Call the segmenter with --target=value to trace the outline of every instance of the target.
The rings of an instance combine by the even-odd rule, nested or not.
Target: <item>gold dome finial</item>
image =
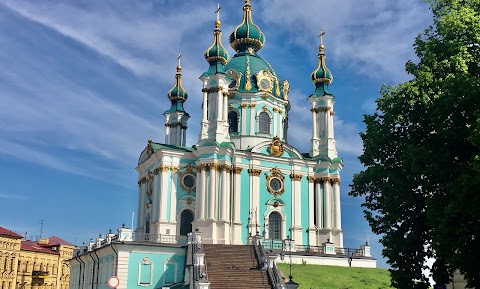
[[[220,17],[220,13],[221,7],[219,3],[218,2],[217,10],[215,12],[216,14],[215,29],[219,29],[221,24]]]
[[[325,31],[322,29],[321,28],[320,34],[318,36],[320,40],[319,53],[322,54],[324,53],[324,51],[323,36],[325,35]]]
[[[245,4],[248,5],[249,5],[251,1],[249,0],[245,0]]]
[[[177,68],[177,73],[181,73],[181,63],[180,65],[181,61],[180,62],[182,55],[183,54],[179,53],[177,59],[178,63]]]

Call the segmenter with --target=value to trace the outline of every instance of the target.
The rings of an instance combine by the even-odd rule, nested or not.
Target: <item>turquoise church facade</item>
[[[164,113],[166,122],[165,141],[159,142],[149,141],[138,161],[138,215],[135,233],[150,239],[165,235],[183,235],[195,229],[202,233],[204,242],[216,244],[246,244],[252,235],[260,234],[266,241],[292,239],[296,245],[320,246],[328,241],[340,248],[344,246],[341,225],[340,198],[340,173],[342,169],[342,159],[338,157],[335,145],[333,121],[335,99],[327,88],[334,78],[325,63],[324,44],[320,43],[317,66],[310,77],[316,89],[309,98],[312,117],[311,135],[309,152],[301,152],[288,143],[288,114],[290,109],[289,94],[290,84],[275,73],[274,68],[259,55],[267,37],[253,21],[251,1],[245,1],[242,21],[227,38],[236,55],[230,58],[222,43],[221,23],[218,17],[214,24],[212,45],[204,52],[208,67],[200,77],[203,85],[202,93],[203,101],[198,142],[192,146],[186,146],[187,121],[191,118],[183,106],[188,100],[188,94],[182,86],[182,70],[179,59],[174,87],[167,94],[172,106]]]
[[[109,288],[108,279],[115,275],[119,281],[117,288],[178,288],[188,280],[187,234],[191,232],[201,233],[203,243],[237,245],[250,243],[253,235],[259,235],[265,245],[279,245],[287,239],[291,240],[292,250],[304,251],[308,248],[324,248],[327,243],[332,255],[343,250],[340,203],[340,173],[344,165],[336,150],[333,125],[335,97],[327,90],[334,77],[326,66],[324,44],[320,43],[316,67],[310,76],[315,88],[308,99],[312,123],[308,129],[311,133],[309,152],[301,152],[288,143],[288,118],[291,107],[289,100],[290,83],[279,76],[268,62],[260,56],[267,37],[253,21],[252,8],[249,0],[245,0],[242,22],[229,34],[228,40],[235,53],[231,58],[222,43],[221,24],[218,13],[214,25],[212,45],[205,50],[206,70],[200,77],[203,87],[199,94],[203,99],[200,127],[197,144],[186,144],[189,115],[184,106],[190,97],[182,84],[182,69],[179,56],[174,85],[167,95],[171,105],[165,112],[165,138],[161,141],[149,140],[138,161],[137,219],[134,228],[120,228],[117,235],[111,233],[92,241],[71,260],[71,277],[70,288]]]

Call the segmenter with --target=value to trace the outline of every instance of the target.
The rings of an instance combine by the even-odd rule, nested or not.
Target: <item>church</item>
[[[312,83],[312,94],[308,97],[312,122],[309,152],[301,152],[288,143],[289,101],[290,82],[276,73],[273,67],[260,55],[267,38],[252,19],[252,7],[249,0],[245,0],[242,22],[228,35],[228,42],[235,52],[231,58],[223,45],[219,9],[214,24],[212,44],[205,51],[205,71],[200,77],[203,87],[202,91],[194,94],[203,96],[202,110],[200,124],[198,142],[192,146],[186,144],[188,123],[190,116],[184,107],[190,94],[182,86],[182,69],[179,56],[174,85],[166,96],[171,103],[170,108],[164,112],[165,122],[165,139],[160,142],[149,140],[138,161],[138,209],[135,235],[153,241],[161,236],[184,235],[193,231],[201,232],[205,244],[247,244],[251,236],[259,234],[266,243],[290,239],[295,245],[320,246],[326,242],[333,243],[336,248],[343,248],[343,236],[341,222],[340,174],[343,163],[337,153],[334,135],[334,111],[335,97],[328,89],[334,78],[326,65],[326,56],[321,33],[317,64],[310,76]]]
[[[328,88],[334,78],[326,66],[322,30],[318,54],[318,63],[312,63],[312,93],[308,98],[312,122],[309,152],[301,152],[288,143],[289,101],[289,82],[277,74],[273,67],[259,54],[267,38],[253,21],[250,0],[245,0],[242,21],[227,38],[235,53],[231,59],[223,45],[219,9],[214,24],[212,44],[205,51],[205,72],[199,77],[203,85],[202,91],[197,93],[202,99],[200,127],[197,144],[187,145],[187,129],[190,116],[184,106],[190,96],[182,85],[182,69],[179,55],[173,87],[166,94],[171,105],[165,112],[165,138],[160,142],[149,140],[138,161],[138,204],[135,230],[122,226],[116,234],[111,231],[104,237],[100,236],[79,249],[71,261],[70,289],[94,288],[203,288],[287,288],[274,262],[285,262],[285,252],[290,251],[290,263],[364,267],[376,267],[376,260],[371,257],[368,243],[357,249],[344,248],[341,222],[340,173],[344,165],[337,153],[334,135],[334,110],[335,98]]]

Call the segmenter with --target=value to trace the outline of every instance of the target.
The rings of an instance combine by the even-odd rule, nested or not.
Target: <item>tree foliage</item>
[[[480,289],[480,0],[430,0],[429,4],[434,16],[433,25],[417,37],[414,45],[419,63],[407,62],[406,71],[413,76],[412,80],[394,87],[383,87],[374,114],[364,116],[366,131],[361,134],[364,145],[364,152],[359,158],[366,169],[354,176],[351,195],[364,197],[365,215],[374,233],[381,235],[381,242],[384,247],[383,254],[391,265],[392,285],[397,288],[429,288],[428,281],[422,274],[426,258],[436,258],[433,270],[435,282],[447,283],[455,270],[459,270],[466,278],[470,287]]]

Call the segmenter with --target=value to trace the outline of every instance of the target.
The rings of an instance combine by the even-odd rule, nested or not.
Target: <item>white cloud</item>
[[[412,47],[414,37],[420,32],[419,27],[427,27],[431,18],[427,4],[420,0],[393,1],[387,0],[365,0],[360,2],[348,0],[334,1],[325,1],[317,6],[308,0],[289,1],[277,0],[261,1],[264,20],[275,24],[275,29],[280,29],[288,31],[290,41],[308,48],[309,51],[315,51],[319,41],[315,38],[322,27],[327,33],[324,38],[327,56],[336,61],[344,68],[356,70],[358,74],[373,78],[389,79],[395,81],[402,81],[408,77],[404,71],[404,66],[407,60],[415,58]]]

